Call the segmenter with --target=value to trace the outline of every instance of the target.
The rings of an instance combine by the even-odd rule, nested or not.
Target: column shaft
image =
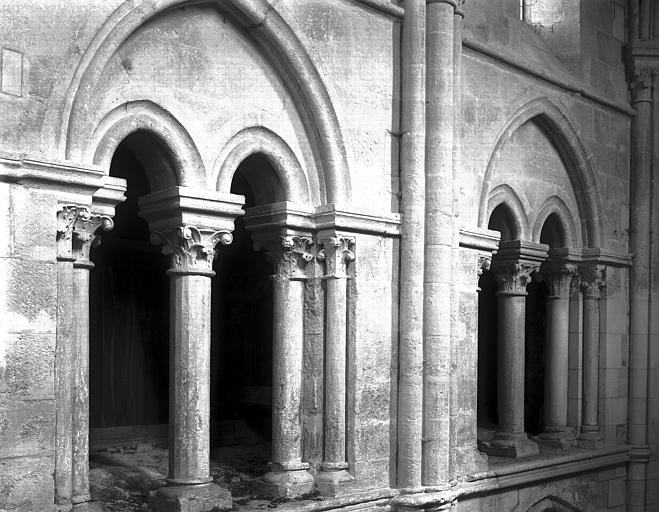
[[[324,463],[339,464],[343,466],[348,466],[345,462],[345,415],[346,343],[346,285],[347,281],[345,277],[331,277],[326,280],[326,339],[325,362],[326,368],[325,391],[325,450]]]
[[[402,22],[401,47],[401,138],[400,145],[401,221],[400,264],[399,355],[398,410],[397,433],[397,485],[407,491],[415,491],[421,488],[422,431],[423,413],[423,287],[424,263],[425,183],[424,171],[425,160],[425,0],[405,0],[403,6],[406,12]]]
[[[57,265],[58,296],[57,332],[54,377],[55,375],[56,421],[55,481],[55,498],[57,504],[63,505],[71,503],[73,488],[72,472],[73,468],[73,389],[72,385],[74,368],[73,359],[74,350],[72,345],[75,334],[75,317],[72,313],[76,307],[75,296],[72,286],[74,280],[73,273],[73,258],[66,260],[58,260]]]
[[[170,451],[168,483],[173,484],[199,484],[211,481],[209,461],[210,453],[210,322],[211,278],[207,275],[196,275],[171,273],[170,294]]]
[[[587,296],[584,298],[583,359],[583,404],[582,429],[592,430],[594,428],[598,430],[598,394],[599,350],[599,310],[598,299]]]
[[[502,292],[498,292],[498,386],[497,390],[498,402],[499,430],[505,433],[524,434],[524,388],[525,366],[525,295],[513,295]]]
[[[426,228],[425,232],[424,333],[424,354],[423,481],[423,485],[438,485],[448,479],[449,470],[451,341],[452,285],[452,262],[454,239],[453,171],[454,105],[454,6],[449,3],[438,2],[427,5],[426,52],[427,65],[426,90],[427,105],[426,134]]]
[[[76,262],[73,273],[73,287],[76,303],[75,307],[76,329],[74,340],[73,403],[74,412],[72,425],[73,429],[73,495],[72,499],[73,503],[82,503],[90,500],[88,475],[89,467],[89,447],[88,443],[89,427],[89,277],[90,267],[86,265],[79,266]]]
[[[286,468],[293,467],[297,469],[301,462],[301,424],[300,407],[302,379],[303,318],[303,281],[290,279],[286,277],[275,276],[273,279],[274,297],[273,315],[274,319],[273,372],[273,432],[272,441],[273,445],[272,462]]]
[[[545,395],[544,399],[545,417],[545,431],[563,432],[567,427],[568,371],[569,307],[569,297],[549,297],[547,304],[546,330],[545,367]]]

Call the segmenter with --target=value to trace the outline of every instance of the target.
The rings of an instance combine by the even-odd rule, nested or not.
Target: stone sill
[[[629,446],[617,446],[591,450],[581,449],[571,449],[568,454],[563,450],[560,455],[543,450],[539,456],[521,460],[499,461],[490,464],[490,469],[484,472],[468,475],[441,488],[426,488],[424,493],[400,495],[392,500],[394,506],[420,509],[444,505],[469,496],[490,494],[512,488],[537,484],[544,481],[565,478],[582,473],[598,472],[606,468],[626,464],[629,460]]]

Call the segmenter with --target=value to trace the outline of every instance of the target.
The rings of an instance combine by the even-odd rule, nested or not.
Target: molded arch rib
[[[490,156],[482,186],[479,210],[479,227],[486,227],[488,220],[488,205],[493,174],[502,152],[516,131],[525,123],[533,119],[541,127],[548,138],[557,148],[565,164],[570,181],[580,209],[579,215],[586,220],[582,226],[582,237],[585,244],[591,247],[599,247],[601,243],[601,216],[602,208],[592,161],[581,142],[578,134],[565,114],[549,98],[543,97],[530,102],[518,110],[500,134]]]
[[[144,164],[152,191],[171,186],[185,186],[205,188],[207,183],[204,164],[190,135],[180,123],[170,113],[154,103],[147,101],[125,103],[109,112],[97,126],[90,139],[85,158],[102,167],[108,169],[117,146],[128,136],[137,132],[147,132],[160,142],[161,149],[166,152],[173,167],[169,169],[167,164],[163,165],[156,162]]]
[[[233,17],[245,30],[250,32],[281,77],[296,101],[296,105],[305,123],[305,127],[319,162],[319,180],[324,182],[325,203],[349,203],[351,195],[347,159],[337,116],[326,88],[318,72],[306,51],[290,27],[266,0],[216,0],[209,2]],[[198,3],[198,0],[144,0],[123,4],[115,10],[98,32],[88,47],[75,72],[66,92],[59,120],[58,141],[64,144],[64,155],[68,160],[90,152],[86,150],[90,116],[87,107],[104,69],[121,44],[142,25],[159,13],[171,8]]]

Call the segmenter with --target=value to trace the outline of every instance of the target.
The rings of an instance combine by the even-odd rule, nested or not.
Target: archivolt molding
[[[175,185],[206,188],[207,182],[204,164],[193,140],[182,124],[169,112],[152,102],[146,100],[126,103],[112,110],[100,121],[87,144],[84,158],[108,170],[116,147],[129,135],[139,130],[147,131],[159,138],[170,153],[176,176],[154,176],[151,172],[149,177],[152,188],[162,188]],[[162,182],[163,187],[153,186],[155,179]]]
[[[279,177],[284,188],[285,200],[294,202],[307,204],[311,202],[318,204],[321,198],[321,192],[317,187],[312,187],[294,152],[284,140],[273,132],[263,126],[254,126],[243,129],[232,137],[223,148],[215,161],[213,172],[213,176],[217,176],[217,191],[229,193],[233,177],[237,168],[244,159],[254,154],[260,154],[266,157]]]
[[[495,208],[502,204],[506,205],[512,214],[512,220],[514,224],[514,228],[517,235],[517,239],[529,240],[529,224],[526,212],[531,210],[530,204],[523,195],[524,201],[519,196],[509,185],[503,184],[496,187],[489,196],[486,210],[485,225],[480,227],[486,228],[491,215]]]
[[[542,499],[529,508],[527,512],[581,512],[578,508],[561,499],[553,496],[549,496]]]
[[[296,99],[296,103],[305,122],[307,132],[318,153],[322,166],[328,203],[347,203],[350,199],[350,183],[346,156],[337,116],[326,88],[318,72],[306,51],[290,27],[272,7],[267,0],[209,0],[209,4],[215,4],[224,11],[233,14],[238,23],[250,32]],[[95,87],[109,61],[123,42],[142,25],[157,14],[171,8],[192,4],[199,4],[199,0],[137,0],[123,3],[116,9],[99,30],[82,57],[66,92],[56,134],[58,145],[62,145],[66,159],[79,154],[89,131],[88,123],[90,115],[88,110]]]
[[[557,215],[565,234],[568,247],[581,247],[581,234],[576,228],[574,220],[569,208],[562,199],[557,196],[548,197],[540,208],[533,224],[532,241],[539,243],[542,229],[547,219],[552,213]]]
[[[488,205],[493,174],[504,149],[516,131],[525,123],[532,119],[539,124],[547,136],[556,146],[566,165],[567,172],[580,209],[580,215],[584,222],[582,226],[582,237],[589,247],[599,247],[601,243],[601,202],[592,161],[582,144],[578,134],[564,112],[548,98],[544,97],[532,101],[518,110],[498,137],[488,162],[481,192],[479,212],[479,227],[486,227],[488,220]]]

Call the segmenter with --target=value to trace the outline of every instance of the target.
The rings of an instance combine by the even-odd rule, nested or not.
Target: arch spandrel
[[[232,19],[257,42],[259,50],[268,61],[283,84],[296,83],[295,87],[285,87],[293,96],[293,101],[304,125],[304,131],[309,140],[318,168],[318,179],[323,182],[324,197],[322,202],[346,204],[350,200],[350,183],[344,146],[336,115],[325,86],[306,51],[291,29],[266,0],[231,0],[227,2],[209,2],[204,4],[213,6]],[[187,0],[152,0],[135,3],[130,10],[121,5],[108,19],[86,51],[67,91],[59,129],[59,140],[63,147],[66,158],[75,158],[82,153],[90,154],[84,147],[89,131],[89,120],[94,114],[88,110],[95,93],[95,88],[108,64],[124,41],[155,16],[172,8],[201,3]]]
[[[601,203],[592,162],[581,142],[576,131],[565,114],[549,98],[539,98],[527,104],[518,111],[500,134],[490,155],[483,182],[480,201],[478,222],[480,227],[486,226],[488,218],[488,205],[493,186],[497,186],[493,179],[496,170],[501,163],[502,156],[509,143],[526,123],[531,122],[537,125],[558,153],[564,165],[575,200],[574,223],[581,227],[581,237],[583,244],[592,247],[599,247],[601,243]],[[547,194],[548,196],[555,195],[554,191]]]

